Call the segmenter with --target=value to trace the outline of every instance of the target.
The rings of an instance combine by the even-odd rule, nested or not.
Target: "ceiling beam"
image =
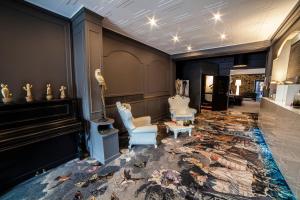
[[[236,45],[223,47],[196,51],[178,54],[175,54],[171,56],[172,59],[177,61],[178,60],[186,60],[202,58],[214,57],[230,55],[245,53],[248,53],[257,51],[261,51],[265,50],[269,48],[271,43],[268,39],[265,41],[255,42],[251,43]]]

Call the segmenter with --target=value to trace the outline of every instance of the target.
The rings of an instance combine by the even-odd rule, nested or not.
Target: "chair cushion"
[[[193,117],[193,114],[176,114],[176,117]]]
[[[151,125],[151,117],[149,116],[145,116],[143,117],[135,118],[134,117],[133,122],[136,127],[145,126]]]
[[[131,131],[134,133],[144,133],[149,132],[154,133],[152,132],[157,132],[157,126],[155,125],[151,125],[147,126],[144,126],[138,127]]]

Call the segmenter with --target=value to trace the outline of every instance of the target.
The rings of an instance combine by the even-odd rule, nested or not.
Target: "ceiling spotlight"
[[[148,16],[148,20],[149,20],[147,24],[150,24],[151,27],[156,27],[157,25],[157,18],[156,20],[154,15],[152,18],[149,18]]]
[[[188,45],[187,48],[188,51],[191,51],[192,49],[191,45]]]
[[[178,42],[179,40],[179,38],[177,34],[175,36],[174,35],[172,39],[173,41],[174,42]]]
[[[216,22],[221,20],[221,14],[218,12],[213,14],[213,18]]]
[[[220,39],[222,40],[226,39],[226,34],[222,33],[221,35],[220,33]]]

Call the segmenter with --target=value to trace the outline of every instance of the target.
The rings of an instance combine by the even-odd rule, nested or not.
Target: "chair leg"
[[[155,149],[158,147],[156,143],[154,146]]]
[[[174,131],[174,139],[177,139],[178,133],[177,131]]]

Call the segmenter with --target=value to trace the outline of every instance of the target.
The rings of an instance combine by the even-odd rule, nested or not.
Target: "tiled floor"
[[[243,100],[242,106],[235,106],[229,107],[229,109],[227,110],[232,111],[242,112],[251,113],[259,113],[260,107],[260,102],[252,101],[248,101],[250,100],[246,101],[246,99],[244,102]]]

